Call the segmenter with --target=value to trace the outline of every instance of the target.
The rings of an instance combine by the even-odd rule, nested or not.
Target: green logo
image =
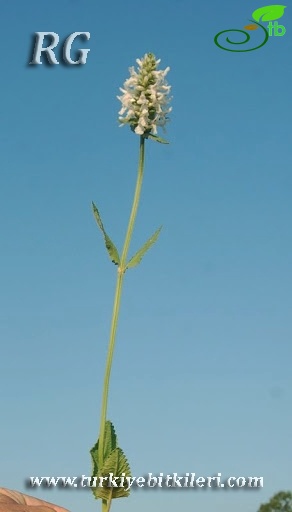
[[[220,48],[227,51],[236,52],[246,52],[255,50],[260,48],[266,44],[270,36],[284,36],[286,29],[283,25],[278,24],[277,20],[283,16],[286,6],[280,5],[269,5],[256,9],[252,14],[251,24],[244,26],[245,30],[235,29],[230,29],[219,32],[214,39],[215,44]],[[222,40],[221,36],[230,32],[235,32],[244,34],[245,38],[244,41],[236,42],[230,40],[228,36],[224,41],[232,45],[242,45],[248,43],[251,37],[247,30],[251,31],[259,29],[260,27],[264,39],[258,46],[248,49],[234,49],[228,48],[219,43],[218,39]],[[263,22],[269,22],[267,27],[261,24]]]

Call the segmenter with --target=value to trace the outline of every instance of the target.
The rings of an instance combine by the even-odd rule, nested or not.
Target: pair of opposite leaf
[[[112,262],[116,265],[120,265],[120,257],[118,251],[116,247],[107,234],[105,230],[98,210],[95,204],[92,203],[93,212],[97,223],[103,235],[107,251]],[[138,265],[141,261],[144,255],[149,249],[157,240],[159,236],[162,226],[161,226],[136,253],[133,257],[129,260],[124,269],[120,269],[124,272],[129,268],[132,268]]]

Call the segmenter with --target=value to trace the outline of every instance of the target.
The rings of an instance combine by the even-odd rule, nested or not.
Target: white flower
[[[120,90],[123,94],[117,97],[122,102],[122,107],[119,113],[119,120],[122,126],[125,124],[129,124],[132,130],[139,135],[157,134],[157,127],[164,127],[168,119],[167,115],[171,112],[172,108],[168,106],[171,98],[168,96],[171,88],[166,82],[165,77],[171,68],[168,67],[164,70],[157,70],[160,59],[156,60],[154,54],[148,53],[141,59],[137,59],[138,71],[135,71],[134,67],[129,67],[130,76],[125,82],[123,86]]]

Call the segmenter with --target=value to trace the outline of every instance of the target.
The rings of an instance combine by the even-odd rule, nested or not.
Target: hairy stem
[[[102,468],[104,461],[104,444],[105,428],[108,402],[109,386],[114,350],[119,313],[122,289],[126,268],[128,252],[132,236],[140,198],[143,179],[145,146],[145,138],[141,135],[140,140],[139,161],[136,185],[132,207],[121,257],[120,265],[118,269],[116,287],[114,299],[113,309],[110,333],[103,389],[101,413],[99,443],[99,468]],[[111,499],[107,504],[107,500],[102,500],[102,512],[109,512],[111,503]]]

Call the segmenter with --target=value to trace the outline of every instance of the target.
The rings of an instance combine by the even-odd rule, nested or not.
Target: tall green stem
[[[110,376],[111,372],[113,357],[120,305],[123,282],[125,274],[128,252],[133,232],[136,217],[139,203],[143,179],[145,144],[145,139],[142,135],[140,138],[140,145],[138,171],[136,185],[132,207],[122,253],[117,275],[117,280],[114,300],[112,318],[107,356],[103,390],[102,401],[100,425],[99,446],[99,468],[102,468],[104,460],[104,439],[108,400]],[[107,504],[107,500],[102,500],[102,512],[109,512],[110,503]]]

